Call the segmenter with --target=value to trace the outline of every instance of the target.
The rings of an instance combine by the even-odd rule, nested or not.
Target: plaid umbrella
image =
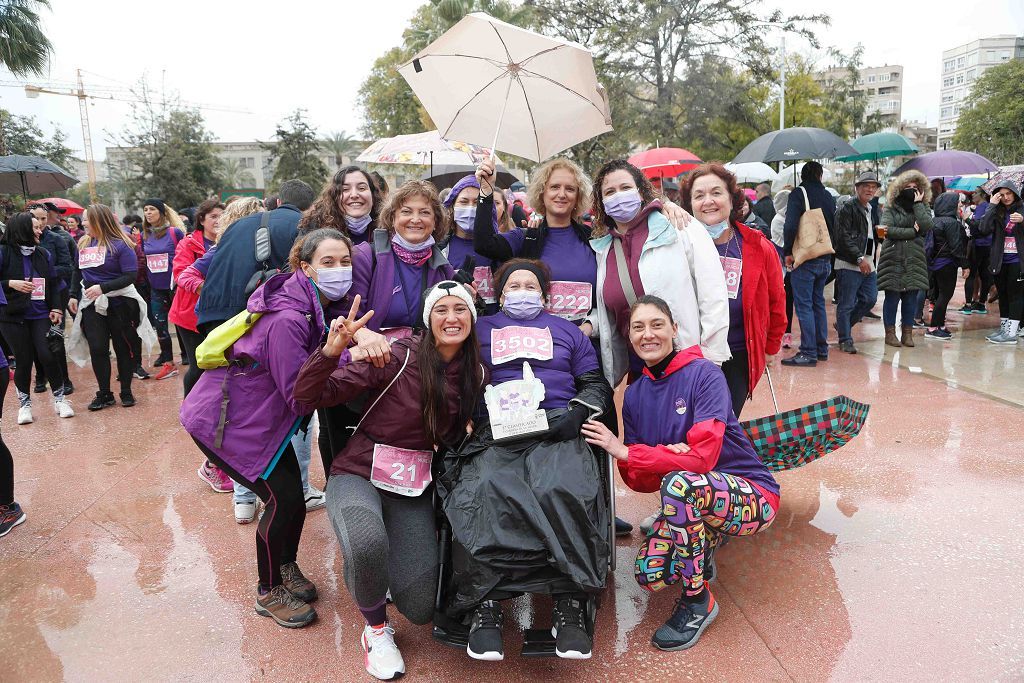
[[[837,396],[817,403],[777,414],[743,422],[742,426],[751,440],[759,456],[771,471],[794,469],[813,461],[841,447],[858,434],[866,421],[869,405],[857,402],[845,396]]]

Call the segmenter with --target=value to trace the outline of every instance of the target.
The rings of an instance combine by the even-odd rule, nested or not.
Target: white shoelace
[[[394,641],[395,630],[389,625],[385,625],[382,629],[376,629],[371,627],[367,627],[367,631],[368,635],[367,639],[372,649],[392,650],[397,651],[397,647]]]

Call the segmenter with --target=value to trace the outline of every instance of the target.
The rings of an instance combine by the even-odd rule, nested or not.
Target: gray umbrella
[[[476,167],[471,165],[442,164],[433,166],[432,174],[424,178],[430,181],[439,189],[453,186],[466,175],[471,175],[475,173]],[[496,182],[499,187],[507,188],[519,180],[504,166],[499,164],[496,168]]]
[[[764,134],[750,143],[733,159],[732,163],[792,161],[810,159],[829,159],[837,157],[858,154],[857,150],[832,132],[820,128],[804,127],[795,127]]]
[[[78,180],[55,164],[41,157],[17,155],[0,156],[0,194],[13,194],[22,193],[27,199],[27,195],[49,194],[65,190],[77,184]]]

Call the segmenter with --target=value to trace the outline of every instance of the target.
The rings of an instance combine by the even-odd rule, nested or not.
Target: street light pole
[[[785,37],[783,34],[781,42],[781,57],[780,80],[780,111],[779,130],[785,130],[785,100],[786,78],[786,60]]]

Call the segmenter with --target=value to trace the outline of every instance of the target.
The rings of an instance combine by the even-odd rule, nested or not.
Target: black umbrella
[[[858,154],[857,150],[835,134],[823,129],[808,127],[795,127],[764,134],[750,143],[733,159],[732,163],[792,161],[810,159],[825,159]]]
[[[76,185],[79,181],[57,165],[41,157],[17,155],[0,156],[0,194],[11,194],[22,193],[26,198],[30,194],[49,194],[62,191]]]
[[[434,165],[432,175],[428,175],[425,179],[430,181],[439,189],[452,187],[465,176],[474,174],[477,167],[470,165]],[[496,169],[498,187],[508,188],[519,180],[504,165],[498,165]]]

